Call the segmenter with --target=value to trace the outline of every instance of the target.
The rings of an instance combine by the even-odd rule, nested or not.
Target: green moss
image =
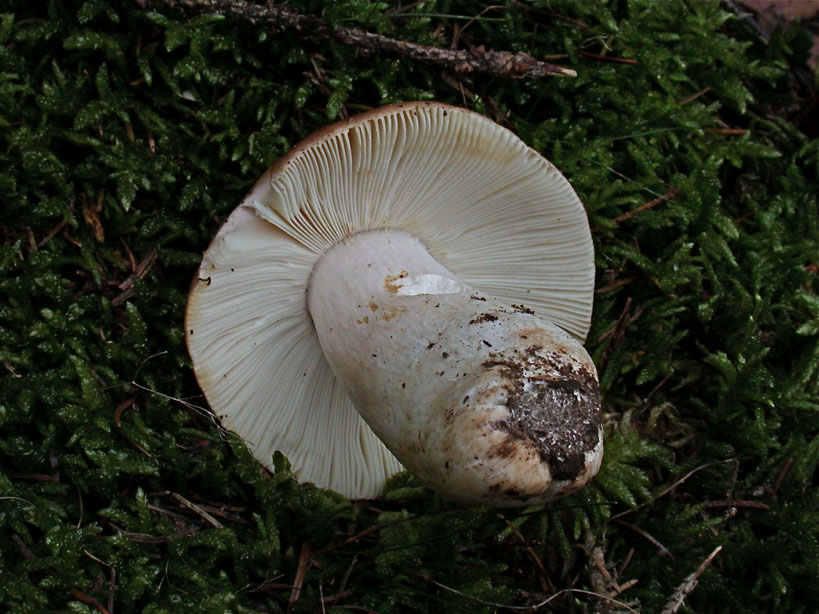
[[[0,608],[10,612],[91,612],[112,598],[117,612],[286,612],[303,550],[312,554],[294,612],[315,612],[349,604],[377,612],[496,611],[496,604],[536,604],[562,588],[597,591],[591,546],[600,545],[611,571],[628,564],[617,582],[639,581],[618,598],[645,612],[660,611],[673,590],[718,545],[725,546],[686,603],[697,612],[816,611],[819,562],[816,475],[819,455],[819,301],[817,297],[819,145],[787,120],[794,83],[789,69],[805,60],[806,41],[797,28],[776,32],[765,45],[719,2],[535,2],[490,10],[472,1],[428,0],[401,14],[387,3],[291,1],[288,6],[331,21],[425,44],[449,45],[454,23],[461,27],[460,44],[561,55],[579,77],[525,82],[482,77],[447,83],[439,69],[388,57],[367,57],[339,44],[311,44],[215,16],[186,17],[155,2],[146,10],[134,2],[7,2],[0,5],[0,417]],[[211,234],[258,176],[299,139],[340,116],[389,102],[432,98],[477,109],[513,129],[566,173],[588,208],[596,249],[599,291],[588,346],[600,368],[607,417],[607,459],[598,479],[581,493],[543,508],[504,513],[452,508],[405,475],[395,477],[382,501],[354,502],[291,479],[286,459],[277,456],[275,477],[264,474],[242,444],[211,421],[190,369],[181,327],[188,283]],[[588,593],[563,593],[548,604],[551,611],[599,611],[607,602]],[[637,61],[629,65],[589,59],[580,50]],[[629,219],[614,219],[664,194],[666,199]],[[746,132],[726,135],[712,129],[726,126]]]

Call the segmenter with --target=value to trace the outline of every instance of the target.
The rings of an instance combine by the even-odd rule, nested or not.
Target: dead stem
[[[690,574],[678,587],[667,603],[661,614],[677,614],[683,606],[685,598],[692,593],[698,583],[699,578],[716,556],[722,550],[722,546],[718,546],[703,562],[694,573]]]
[[[244,20],[254,25],[265,27],[270,32],[289,32],[300,39],[311,42],[323,42],[332,41],[354,47],[366,54],[398,56],[410,60],[443,67],[447,70],[459,75],[477,73],[490,74],[504,78],[537,79],[549,76],[576,77],[576,72],[571,69],[541,61],[524,52],[496,51],[479,46],[468,50],[446,49],[389,38],[383,35],[352,28],[334,27],[318,17],[311,15],[304,15],[278,5],[266,4],[250,4],[240,0],[161,0],[168,6],[199,14],[212,13]]]

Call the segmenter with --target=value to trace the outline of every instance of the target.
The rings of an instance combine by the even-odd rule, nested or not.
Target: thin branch
[[[660,550],[661,554],[670,558],[672,561],[676,559],[667,548],[654,537],[645,530],[638,526],[628,522],[618,519],[617,519],[612,521],[627,528],[628,528],[646,539]]]
[[[727,500],[710,501],[705,504],[705,508],[722,508],[726,507],[737,508],[741,508],[758,509],[764,511],[770,511],[771,507],[761,502],[746,500],[741,500],[729,499]]]
[[[599,61],[603,61],[633,65],[637,65],[639,63],[636,59],[616,57],[608,56],[594,53],[582,50],[579,50],[578,53],[580,56]]]
[[[662,203],[673,199],[680,195],[680,191],[672,188],[664,194],[654,199],[643,204],[636,208],[612,219],[616,224],[630,219],[637,215]]]
[[[733,136],[744,135],[749,131],[746,129],[741,129],[723,128],[711,127],[705,129],[705,133],[710,134],[716,134],[729,136]]]
[[[172,492],[171,496],[175,499],[182,505],[198,515],[212,526],[219,529],[223,528],[223,525],[204,510],[202,508],[188,500],[178,493]]]
[[[794,461],[793,457],[789,457],[785,463],[782,469],[777,476],[773,491],[775,497],[779,491],[783,481],[786,475],[792,466]]]
[[[698,98],[711,90],[711,86],[706,86],[706,87],[690,95],[679,100],[678,103],[681,106],[690,102]]]
[[[240,19],[264,28],[271,33],[289,32],[302,40],[310,42],[322,42],[331,41],[355,47],[363,53],[396,56],[423,63],[437,65],[459,75],[479,73],[490,74],[505,78],[523,78],[534,79],[550,76],[562,76],[575,77],[577,72],[568,68],[543,62],[524,52],[517,52],[488,50],[481,47],[468,50],[453,50],[424,45],[390,38],[383,35],[352,28],[334,27],[317,16],[305,15],[284,7],[270,4],[249,4],[241,0],[160,0],[171,8],[182,9],[196,14],[209,13]]]
[[[312,550],[310,543],[305,541],[302,545],[295,577],[287,608],[287,611],[290,612],[293,605],[299,600],[302,590],[307,572],[311,564],[310,557]]]
[[[620,606],[630,613],[637,614],[637,611],[630,607],[625,603],[617,600],[606,595],[586,590],[570,588],[561,589],[538,603],[525,606],[518,606],[490,601],[475,597],[443,584],[435,580],[428,576],[422,575],[429,582],[447,591],[472,601],[497,608],[502,608],[512,610],[525,610],[530,611],[540,609],[554,600],[564,595],[573,593],[587,595],[596,597],[604,601]]]
[[[736,459],[724,459],[726,460],[716,461],[698,466],[690,471],[685,475],[671,484],[658,494],[638,505],[636,507],[630,508],[611,517],[611,520],[615,520],[621,517],[634,512],[643,507],[652,503],[670,492],[679,486],[692,476],[702,470],[716,465],[734,461]]]
[[[85,604],[93,607],[103,614],[108,614],[108,610],[98,601],[89,595],[81,591],[75,587],[71,587],[70,592],[72,597]]]
[[[543,563],[532,547],[515,524],[500,514],[496,514],[497,517],[505,522],[511,530],[522,543],[540,571],[543,579],[553,593],[555,588]]]
[[[697,585],[700,577],[716,556],[722,550],[722,546],[718,546],[703,562],[694,573],[690,574],[677,588],[667,603],[661,614],[677,614],[683,606],[685,598],[693,592]]]

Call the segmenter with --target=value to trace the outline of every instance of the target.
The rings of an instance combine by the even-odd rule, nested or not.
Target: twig
[[[706,87],[678,101],[678,104],[681,106],[696,99],[701,96],[708,92],[712,89],[711,86],[706,86]]]
[[[610,62],[627,64],[632,65],[637,65],[638,61],[635,59],[615,57],[598,54],[581,50],[577,53],[583,57],[584,57],[601,61],[606,61]]]
[[[646,539],[659,549],[661,553],[669,558],[673,561],[674,557],[668,549],[648,532],[636,525],[616,518],[613,522],[614,522],[632,530]]]
[[[130,266],[132,272],[137,270],[137,265],[135,257],[132,251],[125,240],[121,235],[119,238],[121,243],[126,251],[128,258]]]
[[[636,276],[631,276],[626,278],[620,279],[610,283],[594,291],[597,294],[602,294],[613,291],[619,288],[634,282],[639,278]]]
[[[155,247],[150,250],[136,267],[131,275],[118,285],[118,289],[125,291],[130,290],[136,280],[144,278],[150,269],[156,259],[157,253],[157,247]],[[119,297],[113,300],[117,301]]]
[[[348,589],[327,597],[323,597],[320,599],[322,607],[326,604],[332,603],[348,597],[355,593],[356,589],[352,588],[353,589]]]
[[[441,66],[456,74],[484,73],[506,78],[521,78],[536,79],[548,76],[561,76],[576,77],[576,72],[568,68],[543,62],[524,52],[496,51],[478,47],[468,50],[452,50],[393,39],[383,35],[352,28],[334,27],[318,17],[311,15],[304,15],[278,5],[266,4],[249,4],[241,0],[160,0],[166,5],[196,13],[212,13],[244,20],[254,25],[264,26],[269,32],[277,33],[287,31],[304,41],[313,42],[325,42],[329,40],[354,47],[367,54],[399,56],[414,61]]]
[[[214,516],[218,516],[227,520],[243,524],[248,524],[246,520],[234,514],[229,513],[218,507],[200,502],[197,505],[203,510],[208,512]],[[240,508],[239,511],[244,511],[244,508]]]
[[[610,597],[614,597],[618,596],[635,585],[640,581],[636,578],[635,578],[628,581],[622,585],[616,583],[614,584],[612,592],[609,593]]]
[[[635,550],[634,548],[630,548],[620,568],[617,572],[617,577],[622,577],[626,568],[627,568],[634,554]]]
[[[749,131],[746,129],[741,129],[721,128],[711,127],[705,129],[705,132],[709,134],[717,134],[730,136],[739,135],[744,135]]]
[[[484,15],[487,11],[508,8],[504,5],[491,5],[486,7],[482,10],[476,15],[470,18],[459,30],[459,34],[469,27],[473,23]]]
[[[108,612],[110,614],[114,614],[114,599],[116,584],[116,569],[112,566],[110,567],[109,580]]]
[[[109,568],[109,591],[107,608],[108,614],[114,614],[114,598],[116,582],[116,572],[114,567],[110,564],[97,557],[87,550],[82,551],[90,558],[96,562]]]
[[[431,583],[443,589],[470,600],[497,608],[501,608],[513,610],[536,610],[541,608],[562,595],[574,593],[592,596],[617,605],[634,614],[638,614],[637,611],[627,605],[627,604],[612,598],[607,595],[601,594],[595,592],[572,588],[561,589],[545,599],[538,603],[526,606],[517,606],[489,601],[469,595],[451,587],[445,585],[427,576],[421,575]]]
[[[137,443],[130,437],[123,432],[120,432],[120,436],[122,437],[132,445],[140,452],[144,455],[149,458],[153,458],[152,454],[143,447]]]
[[[98,601],[92,597],[84,593],[75,587],[72,587],[70,590],[71,595],[76,599],[82,602],[95,608],[103,614],[108,614],[108,610]]]
[[[595,540],[594,536],[589,532],[586,536],[584,550],[587,556],[588,562],[588,574],[591,585],[594,591],[601,594],[610,594],[610,589],[613,583],[613,579],[605,564],[605,553],[603,545]]]
[[[137,397],[133,396],[118,405],[114,412],[114,420],[117,427],[121,427],[121,415],[124,410],[134,405],[135,398]]]
[[[90,199],[84,197],[81,209],[84,220],[90,228],[95,239],[100,243],[104,242],[105,237],[103,225],[99,217],[99,213],[102,209],[102,198],[98,198],[97,203],[93,203]],[[104,193],[100,192],[98,196],[102,197]]]
[[[29,244],[29,248],[32,253],[38,251],[38,247],[37,244],[36,239],[32,230],[29,226],[26,226],[26,232]]]
[[[641,205],[638,207],[612,219],[616,224],[630,219],[636,215],[654,207],[664,202],[676,198],[681,193],[676,189],[670,189],[669,191],[662,195]]]
[[[171,396],[158,391],[138,383],[136,380],[141,370],[148,361],[156,357],[167,354],[168,350],[165,350],[151,355],[144,359],[137,369],[132,379],[129,384],[139,389],[155,395],[166,400],[178,402],[187,409],[212,421],[222,439],[226,437],[228,432],[219,422],[216,416],[208,409],[191,403],[184,399]]]
[[[119,533],[135,543],[158,544],[164,544],[185,537],[192,535],[196,532],[193,527],[186,527],[181,529],[170,535],[164,536],[157,536],[126,531],[116,525],[108,520],[107,524]]]
[[[597,339],[598,343],[606,340],[606,344],[601,355],[598,365],[598,369],[602,371],[611,354],[617,350],[622,342],[627,328],[633,323],[638,320],[644,311],[643,307],[638,308],[634,314],[629,316],[632,301],[631,297],[627,297],[626,304],[614,327],[602,335]]]
[[[384,527],[393,524],[393,522],[388,522],[386,523],[381,523],[375,524],[341,541],[327,546],[318,551],[317,554],[323,554],[337,549],[359,540],[359,539],[379,530]]]
[[[355,553],[350,564],[342,577],[342,579],[338,589],[340,593],[344,592],[347,586],[349,579],[356,564],[359,556]]]
[[[304,581],[310,565],[311,544],[305,540],[302,545],[301,551],[299,557],[298,565],[291,593],[288,604],[287,611],[289,612],[294,604],[297,602],[300,597]]]
[[[46,482],[60,482],[59,476],[44,474],[28,473],[18,472],[8,473],[8,477],[12,479],[22,479]]]
[[[184,522],[190,520],[190,518],[182,514],[177,513],[160,507],[152,504],[147,504],[148,509],[156,512]]]
[[[705,504],[705,508],[720,508],[725,507],[746,508],[757,509],[765,511],[770,511],[770,507],[764,503],[747,500],[732,500],[727,500],[711,501]]]
[[[38,243],[38,247],[42,247],[52,238],[58,233],[67,225],[68,221],[67,219],[64,219],[59,223]]]
[[[7,362],[8,361],[2,360],[2,364],[7,371],[15,378],[21,378],[22,376],[16,372],[12,365]]]
[[[696,571],[687,577],[677,588],[672,596],[667,603],[661,614],[677,614],[682,607],[684,603],[685,598],[693,592],[697,585],[700,577],[716,556],[722,550],[722,546],[718,546],[703,562]]]
[[[630,309],[632,302],[631,297],[627,297],[626,303],[614,326],[598,337],[597,342],[600,343],[608,338],[615,337],[619,331],[621,329]]]
[[[664,496],[683,483],[689,478],[698,472],[711,466],[732,461],[734,459],[727,459],[725,460],[712,462],[701,465],[693,469],[659,493],[650,499],[632,508],[630,508],[611,517],[611,521],[623,516],[631,513],[651,503]]]
[[[191,502],[177,493],[173,492],[171,494],[174,499],[175,499],[182,505],[198,515],[215,528],[223,528],[222,524],[212,516],[197,505]]]
[[[543,578],[551,591],[555,591],[555,588],[549,577],[548,573],[542,561],[517,527],[511,521],[499,514],[495,515],[502,520],[504,520],[510,529],[522,543],[540,571]]]
[[[789,457],[785,463],[782,469],[777,476],[773,491],[775,497],[779,491],[783,481],[786,475],[792,466],[794,461],[793,457]]]

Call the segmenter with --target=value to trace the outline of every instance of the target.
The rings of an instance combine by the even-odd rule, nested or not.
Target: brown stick
[[[456,74],[485,73],[504,78],[522,78],[535,79],[547,76],[576,76],[576,72],[568,68],[543,62],[524,52],[496,51],[479,47],[468,50],[458,50],[446,49],[393,39],[382,35],[352,28],[334,27],[316,16],[300,14],[290,9],[270,4],[249,4],[241,0],[160,0],[167,6],[197,13],[213,13],[244,20],[254,25],[259,25],[274,33],[287,31],[308,42],[325,42],[329,40],[355,47],[366,53],[397,56],[419,62],[441,66]]]
[[[698,98],[711,90],[711,86],[708,86],[682,99],[677,103],[681,106]]]
[[[137,397],[133,396],[118,405],[114,412],[114,420],[117,427],[121,427],[121,415],[124,410],[132,406]]]
[[[702,563],[697,570],[688,576],[677,588],[667,603],[661,614],[677,614],[684,604],[685,598],[693,592],[697,585],[700,577],[705,570],[717,555],[722,550],[722,546],[718,546]]]
[[[634,282],[639,278],[636,276],[632,276],[625,278],[614,281],[594,291],[597,294],[604,294],[615,290],[619,288]]]
[[[774,496],[776,496],[786,475],[792,466],[794,461],[793,457],[789,457],[784,465],[782,469],[777,476],[773,491]]]
[[[578,54],[583,57],[596,60],[633,65],[637,65],[638,63],[637,59],[615,57],[598,54],[581,50],[579,49]]]
[[[71,587],[70,592],[71,596],[80,601],[95,608],[103,614],[108,614],[108,610],[98,601],[92,597],[84,593],[75,587]]]
[[[223,528],[223,525],[200,507],[177,493],[173,492],[170,495],[179,502],[182,506],[187,508],[197,514],[212,526],[219,529]]]
[[[67,225],[68,221],[67,219],[64,219],[59,223],[38,243],[38,247],[44,246],[49,240],[59,232]]]
[[[728,500],[710,501],[705,504],[705,508],[719,508],[728,507],[757,509],[765,511],[770,511],[770,507],[763,503],[755,501],[730,499]]]
[[[619,519],[617,519],[612,521],[627,528],[628,528],[646,539],[659,549],[661,553],[669,558],[673,561],[675,558],[668,549],[648,532],[636,525]]]
[[[550,590],[554,592],[555,588],[549,577],[549,575],[542,561],[517,527],[510,521],[501,515],[499,514],[495,514],[498,518],[506,522],[506,523],[510,529],[522,543],[540,571],[543,579]]]
[[[306,575],[311,563],[310,558],[312,550],[310,542],[303,542],[299,557],[298,565],[290,597],[288,603],[287,610],[289,613],[293,605],[297,602],[300,597]]]
[[[11,473],[7,475],[13,479],[23,479],[46,482],[59,482],[59,475],[38,474],[32,473]]]
[[[737,135],[744,135],[749,131],[746,129],[716,128],[712,127],[710,128],[706,128],[705,132],[709,134],[716,134],[732,136]]]
[[[666,201],[676,198],[681,193],[676,189],[671,189],[663,195],[645,203],[634,209],[612,219],[614,222],[619,223],[631,219],[636,215],[654,207]]]

